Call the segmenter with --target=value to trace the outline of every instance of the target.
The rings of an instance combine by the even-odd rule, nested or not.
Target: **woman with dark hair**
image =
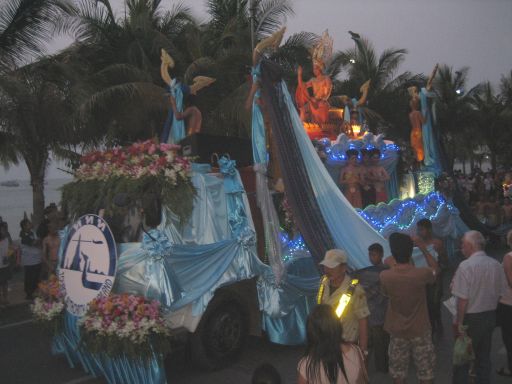
[[[305,355],[298,363],[298,384],[361,384],[368,383],[368,379],[362,352],[356,345],[344,342],[342,338],[342,326],[340,321],[336,316],[331,306],[323,304],[316,306],[308,317],[307,326],[307,345]]]

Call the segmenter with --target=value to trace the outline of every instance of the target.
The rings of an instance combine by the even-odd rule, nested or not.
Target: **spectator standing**
[[[10,265],[9,258],[9,253],[11,244],[8,237],[7,226],[5,222],[0,222],[0,306],[4,306],[9,304],[8,297],[8,281],[11,277]]]
[[[485,384],[490,383],[491,362],[490,360],[492,333],[496,324],[496,310],[500,297],[505,292],[506,286],[505,274],[501,265],[494,259],[490,257],[484,252],[485,240],[482,234],[477,231],[469,231],[462,238],[461,250],[466,260],[461,262],[455,274],[452,285],[452,294],[457,300],[457,310],[454,327],[456,336],[461,334],[463,325],[467,325],[467,334],[471,338],[475,355],[475,363],[476,379],[478,384]],[[454,367],[454,384],[467,383],[469,378],[469,365]]]
[[[42,255],[42,251],[40,247],[40,241],[36,239],[32,224],[26,217],[20,222],[21,232],[20,230],[21,254],[22,264],[24,268],[24,286],[27,300],[31,300],[39,282],[41,273]]]
[[[508,252],[503,259],[503,266],[507,282],[507,287],[505,292],[500,299],[497,310],[497,319],[498,323],[501,327],[502,333],[502,338],[507,354],[507,366],[500,368],[497,372],[499,375],[512,377],[512,252]],[[507,245],[512,248],[512,231],[509,231],[507,235]]]
[[[434,284],[427,286],[427,302],[432,330],[434,334],[442,334],[443,330],[441,315],[441,309],[443,290],[443,276],[444,272],[448,266],[447,256],[443,242],[441,239],[434,237],[432,223],[429,219],[424,218],[417,222],[417,235],[426,246],[432,246],[437,254],[437,260],[439,268],[439,272],[436,276],[436,280]]]
[[[377,371],[387,373],[388,371],[388,357],[389,335],[384,329],[384,322],[388,301],[386,296],[382,292],[380,281],[380,273],[389,268],[383,262],[383,246],[377,242],[368,247],[369,257],[372,266],[362,269],[357,272],[356,276],[360,281],[361,286],[364,288],[370,313],[368,322],[369,326],[369,348],[372,352]]]
[[[322,280],[318,297],[320,304],[329,304],[334,312],[338,306],[341,297],[345,294],[350,293],[351,297],[346,309],[339,320],[343,326],[343,339],[348,342],[357,343],[367,357],[368,335],[368,321],[369,311],[364,290],[359,283],[354,285],[351,278],[347,273],[347,264],[348,258],[346,254],[343,250],[333,249],[326,252],[324,259],[320,263],[324,269],[325,275]]]
[[[57,228],[57,224],[56,220],[51,220],[48,225],[48,234],[43,240],[42,247],[43,245],[43,263],[46,277],[56,273],[57,264],[58,260],[58,252],[60,244],[60,238],[58,234]]]
[[[438,270],[437,262],[422,243],[417,244],[423,253],[429,268],[417,268],[410,263],[413,249],[413,241],[408,235],[397,233],[392,233],[389,238],[391,252],[396,262],[395,266],[388,270],[381,272],[380,277],[383,290],[389,299],[384,325],[384,329],[390,334],[389,357],[389,370],[395,384],[405,383],[411,353],[417,370],[417,376],[420,383],[433,383],[434,377],[435,353],[432,339],[426,299],[426,286],[435,282],[436,271]]]
[[[298,363],[298,384],[350,384],[354,383],[361,384],[368,384],[368,379],[363,356],[359,347],[351,343],[345,342],[342,336],[343,332],[342,325],[330,305],[321,304],[315,307],[309,316],[307,322],[307,343],[305,355]]]

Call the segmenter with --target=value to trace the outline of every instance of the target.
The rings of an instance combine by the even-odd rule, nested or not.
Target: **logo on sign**
[[[114,238],[106,222],[100,217],[96,215],[86,215],[79,218],[73,225],[69,233],[60,266],[59,275],[60,282],[65,292],[66,309],[72,314],[78,316],[84,315],[90,302],[96,298],[108,296],[113,286],[116,270],[117,252]]]

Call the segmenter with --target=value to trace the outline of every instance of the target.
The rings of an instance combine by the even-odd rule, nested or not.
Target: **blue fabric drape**
[[[324,218],[337,247],[345,249],[349,255],[349,266],[354,269],[362,268],[368,265],[367,256],[367,247],[373,243],[380,243],[384,248],[386,254],[390,254],[388,242],[366,222],[360,217],[341,192],[322,163],[306,133],[286,85],[282,80],[281,85],[288,111],[293,124],[294,132],[303,157],[309,179],[314,190],[315,196]]]
[[[428,100],[429,97],[433,97],[433,93],[426,90],[426,88],[422,88],[420,92],[421,108],[421,112],[426,119],[424,124],[422,126],[422,130],[424,153],[424,165],[438,176],[442,171],[437,144],[433,131],[433,127],[432,114],[429,107]]]
[[[168,113],[166,119],[164,123],[164,127],[160,138],[160,142],[162,143],[166,143],[168,142],[171,129],[174,115],[172,108],[168,108]]]
[[[258,102],[261,96],[261,91],[259,88],[254,95],[252,106],[252,137],[253,159],[255,164],[267,163],[267,158],[266,143],[264,122],[261,108]],[[252,69],[251,74],[253,83],[259,83],[261,74],[260,63],[259,63],[254,67]]]
[[[52,352],[55,354],[64,354],[70,366],[73,367],[81,366],[85,372],[95,377],[103,376],[109,384],[163,384],[167,383],[162,356],[154,355],[149,360],[135,359],[124,356],[111,358],[103,354],[98,355],[94,355],[88,352],[80,342],[80,332],[78,322],[79,318],[72,315],[66,312],[64,316],[64,326],[63,331],[55,336],[52,345]]]
[[[223,283],[232,282],[253,277],[261,266],[256,254],[254,228],[248,204],[235,161],[222,157],[219,161],[221,177],[204,174],[194,174],[192,180],[198,191],[198,198],[191,219],[184,228],[175,221],[171,212],[165,209],[160,229],[149,232],[160,241],[154,242],[146,235],[141,246],[124,244],[119,262],[115,286],[116,291],[140,294],[152,299],[159,300],[167,311],[174,311],[193,303],[193,315],[199,315],[203,313],[216,287]],[[212,232],[207,236],[202,232],[204,228]]]
[[[172,121],[171,130],[168,142],[172,144],[178,144],[185,136],[185,121],[177,119],[177,118],[173,113],[172,117]],[[174,99],[176,104],[176,108],[178,112],[183,112],[184,86],[177,79],[173,79],[171,83],[170,88],[171,95]]]

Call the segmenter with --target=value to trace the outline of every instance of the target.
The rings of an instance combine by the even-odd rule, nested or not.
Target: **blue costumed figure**
[[[441,175],[442,169],[439,156],[438,145],[433,130],[433,118],[428,99],[434,97],[435,93],[431,91],[432,83],[438,68],[437,63],[427,83],[426,87],[421,88],[420,94],[421,108],[421,112],[424,118],[424,121],[422,125],[422,132],[424,152],[424,165],[437,176]]]
[[[193,78],[193,83],[190,87],[177,79],[172,79],[169,74],[169,68],[174,68],[174,61],[165,50],[162,49],[161,62],[161,77],[166,84],[169,96],[170,105],[160,140],[161,143],[177,144],[186,137],[186,133],[185,120],[187,120],[189,125],[189,134],[200,132],[202,119],[201,113],[197,107],[193,106],[185,108],[184,103],[184,99],[190,94],[194,95],[202,88],[208,86],[216,80],[205,76],[197,76]]]
[[[252,87],[246,101],[246,110],[252,110],[252,143],[254,166],[256,177],[256,199],[263,218],[265,238],[266,250],[267,255],[277,281],[279,281],[284,272],[284,268],[282,260],[282,251],[279,234],[279,219],[274,206],[268,183],[268,174],[267,170],[269,158],[267,151],[267,143],[265,126],[260,102],[261,98],[260,82],[261,74],[260,64],[263,52],[267,49],[275,49],[279,46],[285,31],[284,27],[271,36],[259,42],[253,52],[253,66],[251,71],[252,79]]]

